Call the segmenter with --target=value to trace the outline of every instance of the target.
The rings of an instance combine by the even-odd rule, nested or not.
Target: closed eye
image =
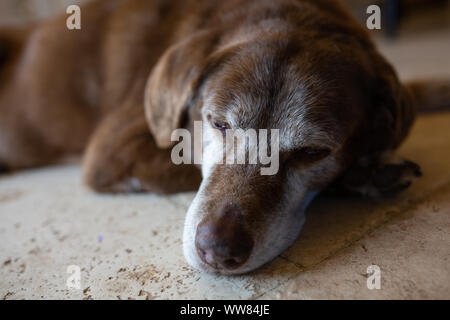
[[[331,152],[331,150],[324,148],[307,147],[303,147],[303,148],[298,149],[291,153],[290,158],[293,161],[303,163],[309,163],[316,162],[323,159],[328,156]]]
[[[226,130],[230,129],[230,125],[226,122],[221,122],[223,121],[212,119],[209,115],[208,119],[210,123],[212,128],[220,130],[224,135],[226,131]]]

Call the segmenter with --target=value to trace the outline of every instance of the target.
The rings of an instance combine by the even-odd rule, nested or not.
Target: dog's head
[[[357,158],[393,147],[405,133],[407,119],[398,120],[408,107],[407,99],[392,69],[374,50],[371,43],[358,40],[323,38],[301,41],[302,34],[275,34],[224,45],[218,35],[213,33],[199,33],[169,49],[153,70],[147,85],[146,98],[146,113],[150,128],[158,145],[163,148],[171,147],[171,132],[179,127],[191,127],[193,120],[203,120],[203,182],[187,213],[183,242],[185,258],[192,266],[208,271],[230,274],[247,272],[260,266],[277,256],[296,239],[303,225],[305,208],[314,196],[328,185]],[[226,130],[245,129],[279,129],[279,169],[274,175],[261,175],[261,164],[227,164],[223,160],[223,137]]]

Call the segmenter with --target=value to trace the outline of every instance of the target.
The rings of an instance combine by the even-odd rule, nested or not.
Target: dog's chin
[[[235,269],[221,269],[215,268],[201,261],[197,255],[196,251],[194,247],[185,242],[184,243],[183,248],[183,252],[186,260],[189,265],[193,268],[200,271],[212,274],[221,275],[227,275],[227,276],[243,274],[250,272],[260,267],[266,263],[274,258],[267,258],[263,260],[257,259],[255,260],[259,260],[258,262],[250,260],[243,265]]]
[[[235,269],[218,269],[211,266],[201,260],[197,253],[195,246],[195,232],[200,221],[197,217],[196,213],[197,207],[195,199],[189,209],[186,216],[186,220],[183,233],[183,253],[186,260],[189,265],[193,268],[200,271],[209,273],[213,274],[228,275],[235,275],[249,272],[255,269],[260,266],[253,266],[251,262],[253,254],[251,256],[248,262],[241,266]],[[260,265],[264,264],[263,261]]]
[[[205,263],[198,257],[194,242],[190,235],[184,233],[183,242],[183,252],[186,260],[191,267],[197,270],[213,274],[226,275],[236,275],[248,273],[261,267],[274,259],[286,250],[297,238],[305,222],[305,217],[304,213],[299,213],[300,219],[297,219],[288,226],[286,232],[279,233],[276,243],[274,243],[265,237],[265,239],[261,239],[260,246],[256,247],[245,264],[234,269],[217,269]],[[257,239],[255,243],[259,243]]]
[[[293,244],[298,237],[306,220],[305,213],[306,208],[318,193],[317,191],[309,191],[304,196],[300,204],[294,211],[290,211],[290,214],[285,215],[285,220],[281,216],[268,225],[271,227],[254,242],[258,244],[254,249],[249,258],[244,264],[234,269],[217,269],[203,262],[198,255],[195,246],[195,234],[202,215],[198,214],[200,201],[201,196],[197,195],[187,212],[183,235],[183,250],[184,256],[188,264],[193,268],[204,272],[225,275],[235,275],[247,273],[259,268],[277,257]]]
[[[272,228],[268,234],[263,235],[262,239],[257,239],[255,242],[259,244],[253,251],[246,263],[234,269],[217,269],[203,262],[198,255],[195,247],[194,234],[191,228],[185,228],[183,238],[183,253],[188,264],[193,268],[208,273],[224,275],[237,275],[247,273],[255,270],[274,259],[287,249],[297,238],[304,224],[305,220],[304,211],[296,213],[297,218],[294,220],[285,221],[282,223],[281,233],[279,228]]]
[[[230,275],[244,273],[250,271],[251,269],[245,267],[246,264],[235,269],[231,270],[215,268],[203,262],[198,255],[195,246],[195,236],[197,227],[201,220],[200,205],[202,196],[200,191],[199,191],[187,211],[183,233],[183,254],[188,264],[193,268],[197,270],[213,274]]]
[[[197,259],[194,263],[190,263],[188,260],[189,265],[193,268],[199,271],[204,272],[215,275],[219,275],[230,276],[244,274],[254,270],[255,268],[245,268],[245,266],[232,270],[228,269],[217,269]]]

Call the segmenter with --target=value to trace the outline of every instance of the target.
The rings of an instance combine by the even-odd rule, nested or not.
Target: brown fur
[[[163,58],[152,74],[148,89],[147,114],[151,130],[159,146],[168,147],[167,136],[178,124],[180,110],[192,96],[194,83],[189,79],[197,77],[201,71],[213,72],[214,59],[223,59],[228,49],[220,50],[234,41],[246,42],[250,40],[244,31],[251,32],[258,29],[258,23],[264,19],[274,19],[275,29],[266,33],[269,38],[283,38],[281,22],[294,29],[287,34],[297,38],[295,50],[305,50],[304,46],[311,50],[305,58],[338,54],[351,63],[348,74],[355,78],[354,86],[361,80],[374,99],[388,94],[391,99],[375,115],[379,118],[381,132],[391,131],[396,137],[383,137],[383,144],[397,145],[407,131],[410,121],[397,114],[393,94],[399,95],[398,90],[390,92],[398,84],[394,72],[375,52],[363,29],[359,27],[335,1],[283,1],[275,3],[271,1],[162,1],[115,0],[111,1],[95,1],[83,7],[82,31],[71,31],[66,28],[64,15],[29,28],[24,32],[1,30],[0,37],[9,46],[9,59],[7,67],[2,69],[2,85],[0,89],[0,161],[12,169],[18,169],[46,164],[66,154],[80,153],[91,140],[91,145],[98,145],[96,127],[100,133],[104,118],[117,108],[142,108],[145,83],[155,64],[164,52]],[[370,109],[373,103],[360,101],[368,111],[366,122],[373,122]],[[313,65],[310,73],[330,71],[324,64],[320,69]],[[342,61],[340,56],[332,68],[338,68]],[[165,66],[164,60],[171,55],[170,66]],[[88,168],[95,165],[87,161],[86,172],[93,172]],[[86,180],[95,187],[96,183],[87,175]],[[171,75],[160,69],[171,67]],[[311,41],[319,44],[311,47]],[[363,127],[373,129],[365,123]],[[390,147],[381,144],[379,148]],[[327,90],[320,87],[316,91]],[[169,99],[181,99],[176,102]],[[191,69],[188,77],[184,76]]]
[[[406,136],[414,120],[416,109],[411,93],[400,84],[394,70],[376,50],[367,33],[335,0],[229,0],[225,1],[173,0],[98,0],[82,6],[82,31],[71,31],[66,28],[64,15],[20,30],[4,29],[0,31],[0,165],[14,170],[48,164],[66,155],[84,153],[83,170],[86,184],[97,191],[106,192],[150,191],[164,194],[197,189],[201,180],[199,169],[189,165],[176,166],[170,161],[171,132],[178,127],[192,128],[194,120],[214,118],[224,121],[232,114],[235,128],[279,128],[284,134],[279,174],[265,178],[257,174],[258,166],[215,166],[209,176],[209,183],[202,191],[204,221],[213,221],[213,216],[231,202],[234,211],[242,215],[237,226],[251,232],[256,244],[280,211],[289,209],[286,192],[296,186],[286,184],[290,176],[297,175],[303,191],[323,189],[335,180],[344,188],[374,194],[400,189],[408,184],[402,178],[412,170],[418,176],[418,169],[409,163],[395,167],[385,164],[384,156],[399,146]],[[326,150],[319,159],[304,159],[301,153],[305,146]],[[259,259],[242,270],[249,270],[266,260]],[[423,90],[416,98],[421,99],[431,92]]]

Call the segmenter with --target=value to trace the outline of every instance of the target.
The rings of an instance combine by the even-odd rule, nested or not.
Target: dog
[[[421,173],[418,165],[395,157],[395,150],[407,136],[419,108],[431,110],[450,102],[448,82],[401,84],[393,68],[377,51],[366,30],[355,21],[339,2],[332,0],[110,0],[89,2],[82,7],[81,30],[67,30],[65,15],[26,27],[0,28],[0,162],[3,170],[17,170],[48,165],[67,155],[83,154],[83,179],[87,186],[98,192],[150,192],[164,194],[198,190],[186,216],[183,238],[183,249],[186,260],[194,268],[219,274],[238,274],[251,271],[267,263],[285,250],[298,237],[305,219],[304,211],[314,197],[326,188],[376,197],[395,193],[408,187]],[[221,141],[225,132],[239,129],[279,129],[279,171],[273,175],[260,175],[261,164],[220,164]],[[171,161],[172,133],[177,128],[193,129],[194,121],[202,121],[203,137],[203,165],[176,165]]]

